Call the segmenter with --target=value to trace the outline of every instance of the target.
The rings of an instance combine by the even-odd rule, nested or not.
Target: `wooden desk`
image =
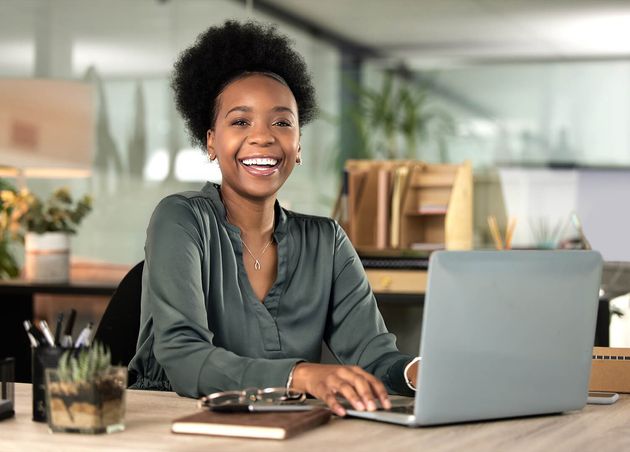
[[[31,282],[19,279],[13,280],[0,280],[0,357],[13,356],[16,360],[16,380],[23,382],[30,382],[30,345],[23,327],[23,320],[33,319],[33,310],[35,295],[40,294],[79,295],[97,295],[110,296],[114,293],[119,281],[103,281],[93,282],[79,279],[66,283],[60,283],[50,284]]]
[[[376,268],[372,267],[364,269],[376,298],[382,316],[389,330],[397,336],[397,345],[402,352],[415,356],[418,352],[418,346],[420,338],[420,328],[424,307],[424,299],[428,274],[426,270],[420,269],[406,269]]]
[[[406,270],[376,269],[371,268],[366,270],[367,277],[373,290],[376,294],[393,294],[416,295],[424,295],[426,289],[428,272],[424,270]]]
[[[171,393],[127,391],[126,431],[107,435],[49,434],[47,424],[31,422],[31,386],[19,383],[16,387],[16,418],[0,422],[0,448],[3,452],[46,451],[55,450],[67,452],[80,451],[217,451],[224,450],[247,451],[306,451],[337,450],[366,452],[374,450],[391,451],[429,450],[434,451],[552,451],[556,452],[591,451],[621,451],[630,449],[630,396],[622,395],[618,402],[609,406],[588,405],[584,410],[567,414],[429,428],[410,428],[354,419],[333,418],[329,424],[305,433],[286,441],[239,439],[217,437],[171,434],[170,427],[172,419],[194,412],[196,408],[196,402]]]

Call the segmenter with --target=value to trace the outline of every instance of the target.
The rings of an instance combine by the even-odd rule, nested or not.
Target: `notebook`
[[[331,414],[328,409],[319,408],[307,411],[250,413],[220,413],[206,410],[174,420],[172,426],[172,432],[177,433],[212,435],[239,437],[271,439],[285,439],[296,435],[302,432],[324,424],[329,421]]]
[[[348,411],[348,415],[410,426],[420,426],[564,412],[583,408],[587,401],[602,265],[601,255],[594,251],[438,251],[431,254],[421,333],[420,352],[422,360],[415,398],[408,413],[382,411],[372,412]]]

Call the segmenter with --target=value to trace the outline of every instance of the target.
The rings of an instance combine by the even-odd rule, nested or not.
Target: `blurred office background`
[[[142,259],[146,225],[156,203],[167,194],[200,187],[204,180],[221,177],[200,150],[191,148],[184,126],[173,106],[168,77],[176,57],[202,31],[229,18],[270,21],[292,38],[311,70],[321,110],[320,118],[303,130],[304,166],[297,168],[279,197],[286,206],[305,213],[329,215],[339,191],[341,161],[354,157],[409,157],[434,162],[472,161],[475,172],[475,245],[488,246],[487,214],[519,217],[514,245],[535,246],[541,229],[558,230],[557,241],[577,233],[568,220],[571,213],[578,211],[591,242],[609,260],[630,261],[629,219],[630,169],[630,2],[607,0],[549,1],[537,0],[246,0],[0,0],[0,77],[4,79],[43,79],[83,81],[93,88],[94,148],[90,150],[91,174],[88,178],[56,179],[28,178],[28,188],[45,196],[55,187],[67,184],[77,195],[87,192],[94,196],[94,212],[87,217],[73,241],[73,258],[129,266]],[[412,140],[401,130],[389,142],[377,125],[353,120],[368,91],[386,97],[389,82],[393,93],[403,90],[418,93],[416,111],[427,116],[426,128],[412,132]]]

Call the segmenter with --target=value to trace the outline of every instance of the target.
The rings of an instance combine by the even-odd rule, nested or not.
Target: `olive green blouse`
[[[340,363],[357,365],[381,379],[391,393],[411,394],[404,380],[403,369],[413,357],[399,353],[395,344],[395,336],[387,331],[358,256],[342,229],[333,219],[298,214],[275,206],[275,226],[273,237],[277,244],[278,266],[276,280],[262,303],[256,298],[243,265],[243,252],[239,228],[227,222],[218,186],[208,183],[199,192],[186,192],[169,196],[162,200],[154,211],[147,230],[141,301],[141,322],[136,354],[129,365],[134,388],[172,390],[183,396],[196,397],[218,391],[251,387],[285,387],[291,368],[299,361],[319,362],[323,340]]]

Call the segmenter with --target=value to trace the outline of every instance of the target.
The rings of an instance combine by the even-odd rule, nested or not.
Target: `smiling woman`
[[[301,159],[300,130],[313,116],[315,109],[314,92],[306,66],[285,37],[265,25],[229,21],[220,27],[211,27],[176,62],[173,83],[177,105],[188,126],[194,142],[206,151],[210,160],[217,160],[223,176],[221,186],[208,183],[201,191],[180,193],[163,199],[154,212],[147,231],[141,307],[141,330],[136,354],[129,366],[133,388],[176,390],[181,395],[197,397],[217,391],[280,386],[310,394],[325,401],[338,415],[346,414],[336,397],[345,397],[356,410],[375,410],[377,401],[389,408],[388,392],[411,394],[417,373],[417,363],[396,349],[395,338],[385,327],[361,263],[342,229],[332,219],[299,214],[280,207],[276,195]],[[341,365],[318,364],[323,340],[329,347]]]

